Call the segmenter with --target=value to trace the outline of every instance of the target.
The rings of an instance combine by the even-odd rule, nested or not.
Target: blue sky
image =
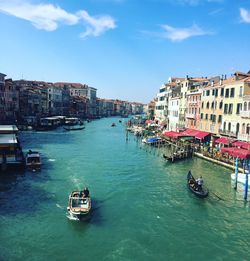
[[[62,0],[0,0],[1,50],[0,71],[13,79],[41,80],[55,82],[59,81],[78,82],[85,83],[98,89],[98,96],[102,98],[117,98],[131,101],[148,102],[154,97],[160,86],[171,76],[212,76],[224,74],[231,75],[235,70],[246,72],[250,70],[250,1],[207,0]]]

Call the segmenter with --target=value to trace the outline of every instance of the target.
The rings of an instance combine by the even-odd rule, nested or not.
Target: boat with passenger
[[[26,168],[29,170],[36,171],[41,169],[41,164],[42,166],[41,160],[40,153],[36,151],[28,150],[30,151],[26,154],[25,161]]]
[[[91,209],[91,199],[88,188],[86,188],[82,191],[74,191],[70,193],[69,198],[69,203],[67,209],[70,216],[70,217],[75,218],[79,220],[86,216],[90,213]]]
[[[203,186],[202,181],[201,184],[199,179],[196,180],[193,176],[190,170],[187,175],[187,185],[190,191],[196,195],[197,197],[204,198],[208,196],[209,192],[207,188]]]

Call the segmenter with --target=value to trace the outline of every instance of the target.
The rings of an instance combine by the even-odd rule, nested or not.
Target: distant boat
[[[73,191],[69,196],[69,203],[67,208],[68,212],[71,217],[79,219],[79,220],[84,217],[88,215],[91,210],[91,199],[89,194],[87,195],[85,195],[83,191]]]
[[[39,152],[33,151],[30,150],[26,155],[25,160],[25,164],[27,169],[30,170],[34,171],[42,169],[41,168],[41,164],[42,166],[41,159]]]
[[[117,124],[113,123],[112,122],[111,127],[115,127],[116,125]]]
[[[62,127],[67,131],[71,131],[82,130],[86,127],[84,126],[79,125],[75,125],[73,126],[66,126]]]
[[[203,198],[207,197],[209,193],[208,189],[203,186],[200,189],[194,177],[192,175],[190,170],[187,175],[187,185],[190,191],[196,195],[198,197]]]

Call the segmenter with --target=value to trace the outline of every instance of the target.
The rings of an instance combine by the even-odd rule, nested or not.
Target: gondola
[[[191,172],[190,170],[187,175],[187,185],[190,191],[196,195],[198,197],[203,198],[207,197],[209,193],[208,189],[203,186],[202,186],[201,190],[199,187],[196,181]]]

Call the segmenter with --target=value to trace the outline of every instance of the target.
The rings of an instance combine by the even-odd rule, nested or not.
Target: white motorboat
[[[70,216],[71,217],[79,220],[84,217],[90,212],[91,208],[91,200],[90,196],[85,194],[84,191],[73,191],[69,196],[69,203],[67,209]]]
[[[33,171],[39,170],[41,169],[41,165],[42,165],[40,153],[36,151],[34,151],[28,150],[30,151],[26,154],[25,161],[26,168]]]

